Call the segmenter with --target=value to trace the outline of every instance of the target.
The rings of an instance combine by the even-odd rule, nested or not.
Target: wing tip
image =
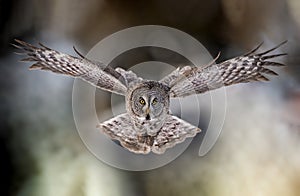
[[[77,55],[78,55],[83,59],[85,59],[85,56],[79,52],[75,46],[73,46],[73,49]]]
[[[288,42],[288,40],[285,40],[283,41],[274,47],[270,49],[260,53],[256,54],[257,55],[262,56],[271,52],[277,49]],[[264,42],[262,41],[261,43],[252,50],[249,52],[243,55],[244,56],[249,56],[253,54],[262,46]],[[280,56],[287,55],[287,53],[284,53],[276,55],[271,55],[275,57]]]
[[[37,64],[34,64],[32,65],[27,69],[32,70],[38,70],[42,68],[41,66]]]

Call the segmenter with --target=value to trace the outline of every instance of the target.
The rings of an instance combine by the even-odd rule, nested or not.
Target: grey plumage
[[[162,79],[160,82],[173,85],[170,91],[170,97],[184,97],[189,95],[203,93],[207,91],[215,89],[221,86],[228,86],[233,84],[244,83],[254,81],[268,81],[268,79],[262,74],[277,75],[275,72],[265,67],[272,66],[283,66],[283,64],[277,62],[267,61],[269,59],[281,56],[286,55],[286,53],[282,53],[274,55],[266,55],[276,49],[282,45],[287,42],[283,42],[275,47],[262,53],[254,54],[259,49],[260,45],[250,52],[246,54],[223,62],[219,64],[211,64],[208,66],[202,67],[198,67],[186,66],[182,68],[178,68],[169,75]],[[174,84],[178,77],[183,77],[185,78]]]
[[[80,57],[74,57],[51,49],[41,44],[37,47],[22,41],[16,40],[16,44],[12,44],[17,48],[22,49],[27,57],[22,60],[35,63],[29,69],[38,69],[51,71],[57,73],[80,78],[102,89],[125,96],[127,114],[122,114],[102,123],[98,126],[102,132],[114,139],[120,141],[122,146],[133,152],[146,154],[152,152],[159,154],[190,137],[194,137],[201,130],[190,124],[175,116],[169,114],[170,97],[184,97],[189,95],[203,93],[210,90],[229,85],[254,81],[268,81],[264,74],[273,75],[278,75],[274,72],[266,67],[271,66],[283,66],[283,64],[267,60],[287,54],[266,55],[281,46],[284,42],[277,46],[264,52],[256,54],[260,46],[246,54],[226,61],[219,64],[213,64],[213,62],[203,67],[198,67],[186,66],[175,70],[160,81],[144,80],[131,71],[126,71],[121,68],[113,68],[101,63],[87,59],[76,50]]]
[[[17,40],[15,41],[20,45],[14,45],[14,46],[23,50],[27,56],[27,57],[21,60],[27,62],[36,62],[30,66],[30,69],[35,69],[48,70],[57,73],[71,76],[81,78],[90,83],[104,90],[123,95],[125,95],[127,88],[118,78],[113,77],[104,71],[105,66],[101,63],[97,62],[97,64],[87,59],[75,57],[53,50],[41,44],[40,43],[40,47],[36,47],[23,41]]]
[[[109,120],[102,123],[97,127],[113,139],[120,141],[121,145],[126,148],[130,151],[137,153],[141,153],[146,154],[152,151],[153,153],[161,154],[165,152],[165,150],[172,147],[178,143],[183,142],[186,138],[190,137],[194,137],[200,130],[199,128],[192,125],[175,116],[167,115],[165,120],[164,125],[157,134],[152,136],[148,135],[140,135],[135,132],[133,124],[130,118],[129,114],[125,113],[117,116]]]

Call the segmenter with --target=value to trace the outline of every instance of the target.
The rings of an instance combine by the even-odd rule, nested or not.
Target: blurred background
[[[74,196],[123,195],[231,195],[300,195],[300,60],[299,56],[300,52],[300,2],[296,0],[204,0],[166,1],[152,0],[145,1],[131,0],[126,1],[118,0],[51,0],[38,1],[34,0],[0,0],[0,103],[0,142],[1,160],[0,164],[1,182],[0,195],[50,195]],[[197,136],[186,152],[171,163],[159,169],[141,172],[124,171],[109,166],[95,158],[86,148],[77,133],[72,114],[72,89],[73,79],[46,72],[28,71],[28,64],[18,62],[19,58],[10,44],[15,37],[32,43],[42,42],[53,49],[74,55],[73,45],[85,53],[97,42],[116,31],[133,26],[148,24],[169,26],[184,31],[199,40],[214,57],[221,50],[220,61],[244,53],[264,41],[263,49],[270,48],[287,39],[288,43],[278,51],[289,53],[288,57],[278,59],[289,66],[276,69],[280,77],[272,77],[270,82],[245,84],[227,87],[227,114],[222,132],[214,148],[204,157],[195,156],[203,133]],[[115,60],[126,67],[141,61],[154,60],[159,52],[135,50],[136,54]],[[98,112],[109,110],[110,94],[101,91],[96,93],[102,99],[97,102]],[[209,114],[201,120],[199,127],[205,132],[209,119]],[[167,63],[170,56],[166,55],[164,59]],[[185,60],[178,58],[178,64]]]

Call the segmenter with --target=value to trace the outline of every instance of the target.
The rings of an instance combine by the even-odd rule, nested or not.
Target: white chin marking
[[[142,117],[138,116],[137,119],[140,120],[145,120],[145,117]]]

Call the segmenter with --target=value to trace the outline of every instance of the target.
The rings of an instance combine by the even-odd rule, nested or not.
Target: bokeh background
[[[48,196],[57,195],[61,196],[136,195],[213,195],[300,195],[300,60],[299,56],[300,52],[300,2],[296,0],[196,0],[175,1],[171,0],[126,1],[118,0],[46,0],[42,1],[30,0],[0,0],[0,122],[1,182],[0,195]],[[173,27],[188,33],[203,43],[214,57],[221,50],[220,61],[244,53],[264,41],[263,49],[269,48],[285,40],[289,42],[278,52],[289,52],[288,57],[278,59],[289,66],[276,69],[280,76],[271,78],[270,82],[237,85],[227,88],[227,114],[222,132],[214,148],[205,157],[197,157],[194,153],[200,145],[196,141],[201,141],[201,132],[196,138],[187,151],[171,163],[161,168],[149,171],[139,172],[124,171],[109,166],[98,160],[85,148],[76,130],[72,114],[72,89],[73,79],[49,73],[36,71],[28,71],[28,64],[17,62],[21,58],[14,53],[15,49],[10,45],[15,37],[32,43],[43,42],[48,46],[73,55],[72,46],[74,45],[82,51],[87,51],[97,42],[114,32],[129,27],[146,24],[163,25]],[[135,55],[116,61],[128,66],[144,60],[153,60],[159,52],[147,51],[135,51]],[[96,91],[100,99],[97,103],[98,111],[106,111],[110,106],[110,94]],[[209,114],[201,120],[199,127],[205,131],[209,118]],[[167,55],[166,60],[171,57]]]

